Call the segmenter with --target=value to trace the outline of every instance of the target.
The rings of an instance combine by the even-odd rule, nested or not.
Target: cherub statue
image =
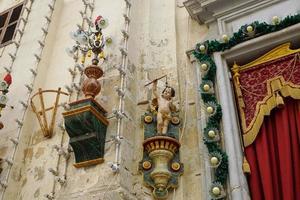
[[[172,119],[171,112],[176,111],[176,107],[173,103],[173,99],[175,96],[175,92],[174,88],[170,87],[171,86],[166,85],[165,89],[163,90],[161,95],[158,95],[157,88],[157,81],[159,80],[154,80],[153,82],[153,86],[152,90],[154,95],[157,100],[158,107],[157,114],[157,134],[166,134],[168,130],[168,126],[171,119],[171,117]]]

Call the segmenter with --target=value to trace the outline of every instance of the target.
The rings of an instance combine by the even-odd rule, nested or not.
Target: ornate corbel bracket
[[[71,108],[69,111],[63,113],[65,124],[65,128],[70,138],[70,142],[69,142],[73,149],[75,156],[76,163],[73,165],[77,168],[89,166],[101,163],[103,162],[106,131],[108,125],[108,121],[105,117],[106,111],[92,98],[88,98],[86,99],[80,100],[69,104]]]
[[[179,129],[180,121],[178,117],[172,114],[171,123],[169,123],[167,134],[157,135],[156,126],[156,115],[150,112],[142,116],[144,127],[143,158],[139,166],[140,171],[143,173],[144,181],[146,185],[153,188],[153,195],[155,199],[166,199],[168,195],[168,188],[178,188],[178,180],[179,176],[183,173],[183,165],[180,161],[179,148],[180,150],[179,135]]]

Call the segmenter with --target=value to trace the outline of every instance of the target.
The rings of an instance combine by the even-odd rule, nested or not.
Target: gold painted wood
[[[104,161],[104,159],[102,158],[97,158],[99,159],[90,160],[78,163],[74,163],[73,166],[77,168],[87,167],[90,166],[103,163]]]
[[[102,122],[106,125],[110,124],[109,123],[108,121],[104,116],[100,115],[98,111],[93,107],[89,105],[88,106],[84,106],[79,108],[73,109],[73,110],[62,113],[64,117],[72,116],[75,115],[85,112],[90,111],[95,115],[98,120]]]
[[[278,59],[292,54],[300,52],[300,49],[293,50],[291,49],[290,48],[291,43],[286,43],[279,46],[267,53],[255,60],[245,65],[240,66],[235,63],[234,62],[233,68],[238,67],[240,72],[241,71],[242,71],[256,66],[264,63]]]
[[[43,90],[40,88],[39,88],[37,93],[36,93],[31,97],[31,101],[30,102],[33,112],[35,113],[39,123],[44,136],[49,138],[52,136],[55,123],[55,120],[57,112],[60,96],[60,94],[66,95],[70,95],[69,94],[61,91],[61,88],[58,88],[58,90]],[[46,93],[56,93],[56,98],[53,106],[49,107],[50,108],[45,108],[44,98],[43,94]],[[38,111],[35,105],[34,104],[33,99],[38,96],[39,97],[39,101],[41,105],[41,110]],[[52,110],[52,113],[50,121],[50,126],[48,126],[47,115],[46,117],[46,112]]]

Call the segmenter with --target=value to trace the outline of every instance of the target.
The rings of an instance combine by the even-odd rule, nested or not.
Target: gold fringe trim
[[[242,167],[244,173],[251,173],[250,165],[249,164],[245,156],[244,155]]]
[[[255,116],[248,127],[247,128],[243,130],[244,134],[243,136],[244,142],[244,146],[246,147],[252,144],[257,136],[264,119],[264,116],[268,116],[273,108],[277,107],[280,102],[280,99],[278,103],[278,98],[279,91],[283,97],[291,97],[295,99],[300,99],[300,86],[289,82],[286,82],[282,76],[279,76],[274,78],[267,81],[267,88],[268,92],[266,97],[262,101],[257,103],[256,107]]]
[[[265,54],[257,59],[245,65],[241,66],[240,67],[240,71],[241,71],[258,66],[259,68],[259,65],[267,62],[281,58],[292,54],[300,52],[300,49],[293,50],[291,49],[290,48],[291,43],[285,43],[275,48],[269,52]]]
[[[241,120],[241,125],[243,130],[243,134],[244,146],[246,147],[253,143],[258,133],[263,122],[264,116],[269,115],[272,109],[276,107],[281,107],[285,104],[282,97],[287,97],[289,96],[295,99],[300,99],[300,86],[285,81],[282,76],[279,76],[268,80],[267,85],[268,92],[266,96],[262,101],[257,103],[256,108],[255,115],[248,127],[247,128],[246,123],[244,109],[245,105],[239,81],[240,72],[252,68],[259,68],[261,64],[281,58],[296,53],[300,53],[300,49],[294,50],[290,49],[290,43],[286,43],[277,47],[255,60],[245,65],[240,66],[235,63],[232,68],[234,86]]]

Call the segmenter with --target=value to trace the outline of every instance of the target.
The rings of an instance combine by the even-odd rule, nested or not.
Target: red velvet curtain
[[[270,116],[264,118],[264,122],[256,139],[253,144],[245,148],[245,153],[251,169],[251,173],[248,177],[248,182],[252,198],[252,200],[300,200],[300,101],[289,98],[285,98],[285,106],[282,108],[277,108],[272,111]]]

